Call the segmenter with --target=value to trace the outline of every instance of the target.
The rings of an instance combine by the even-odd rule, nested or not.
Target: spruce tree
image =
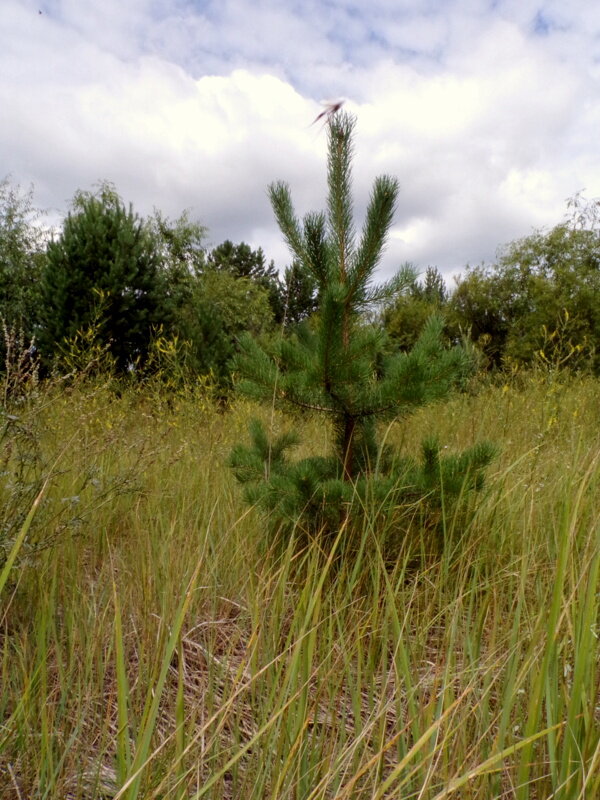
[[[484,442],[459,455],[442,457],[438,443],[433,436],[423,443],[421,460],[408,457],[378,444],[377,423],[407,414],[426,403],[444,397],[469,374],[473,362],[464,347],[443,347],[441,319],[433,317],[410,352],[389,354],[382,328],[366,322],[364,311],[411,285],[416,275],[406,267],[390,281],[379,285],[373,280],[393,217],[399,183],[390,176],[376,178],[359,240],[354,227],[351,187],[354,117],[340,111],[328,120],[328,200],[326,213],[309,213],[301,223],[295,215],[288,186],[280,181],[269,186],[270,199],[281,230],[294,258],[311,274],[318,288],[319,308],[314,324],[301,327],[292,337],[280,339],[269,353],[249,336],[243,337],[236,363],[240,391],[256,399],[309,412],[318,412],[331,419],[334,435],[331,455],[292,460],[288,451],[298,442],[297,434],[287,434],[271,440],[259,421],[251,423],[251,445],[236,445],[229,459],[237,477],[245,486],[246,499],[271,512],[276,523],[299,524],[311,534],[335,530],[361,516],[370,502],[389,508],[422,499],[429,504],[480,484],[494,450]]]

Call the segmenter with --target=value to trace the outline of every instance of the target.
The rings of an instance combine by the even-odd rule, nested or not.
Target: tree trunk
[[[356,423],[356,419],[351,415],[345,412],[344,417],[344,426],[342,444],[343,474],[344,480],[350,482],[354,480],[354,438]]]

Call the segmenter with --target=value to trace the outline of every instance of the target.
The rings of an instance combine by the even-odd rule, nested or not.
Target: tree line
[[[173,221],[157,210],[144,219],[125,203],[111,183],[101,182],[94,191],[77,191],[59,230],[48,235],[41,212],[34,207],[32,190],[25,192],[5,178],[0,184],[0,317],[4,326],[3,360],[11,330],[33,345],[45,373],[59,368],[75,339],[91,331],[96,344],[119,374],[145,370],[156,337],[180,343],[190,373],[212,374],[217,381],[226,382],[243,333],[265,341],[277,330],[291,332],[314,316],[319,304],[319,288],[314,276],[296,257],[280,276],[273,262],[267,262],[263,250],[229,240],[209,249],[206,229],[186,212]],[[600,359],[600,203],[577,196],[569,202],[567,218],[549,230],[537,231],[500,249],[494,263],[467,267],[450,292],[437,268],[429,266],[424,275],[405,284],[364,321],[385,331],[388,349],[409,352],[433,315],[440,316],[448,345],[470,336],[488,369],[539,362],[599,371]]]
[[[225,380],[238,335],[244,330],[260,337],[283,323],[294,326],[311,313],[316,305],[313,283],[292,263],[280,278],[273,262],[267,263],[263,250],[228,240],[211,249],[206,246],[207,230],[185,212],[172,221],[158,211],[144,219],[128,207],[111,184],[103,181],[95,191],[77,191],[59,231],[49,234],[44,230],[42,214],[34,207],[32,191],[23,192],[5,179],[0,185],[0,313],[6,334],[13,331],[32,344],[45,372],[52,372],[77,337],[93,331],[94,344],[107,356],[118,374],[145,369],[154,338],[177,340],[183,347],[190,372],[212,373],[217,380]]]
[[[428,267],[423,280],[416,280],[406,293],[384,310],[384,324],[392,341],[405,350],[411,347],[431,314],[442,314],[447,338],[453,341],[466,333],[480,351],[485,367],[493,369],[544,364],[551,366],[600,371],[600,200],[587,200],[577,195],[568,201],[566,219],[548,230],[537,230],[529,235],[500,247],[493,263],[467,267],[450,294],[436,268]]]

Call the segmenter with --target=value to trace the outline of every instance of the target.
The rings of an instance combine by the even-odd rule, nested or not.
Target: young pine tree
[[[335,433],[331,455],[292,461],[288,452],[299,439],[294,433],[271,440],[258,420],[251,424],[251,445],[236,445],[229,459],[237,477],[245,486],[246,499],[273,513],[275,523],[299,524],[311,534],[338,530],[341,524],[351,524],[375,501],[378,508],[394,508],[426,498],[431,502],[481,484],[484,469],[493,455],[493,447],[482,443],[457,456],[442,456],[434,437],[423,443],[421,461],[409,458],[377,444],[377,423],[407,414],[426,403],[446,396],[470,371],[473,363],[463,347],[444,348],[441,339],[442,321],[432,317],[411,352],[388,355],[383,330],[366,322],[364,313],[369,306],[392,296],[415,280],[408,267],[385,285],[372,282],[393,217],[398,189],[397,181],[386,175],[375,180],[361,236],[356,239],[351,194],[351,169],[354,117],[338,112],[328,121],[328,212],[308,214],[301,225],[294,212],[288,187],[281,182],[270,185],[270,199],[280,228],[295,259],[313,278],[318,287],[319,309],[315,320],[288,339],[281,338],[270,354],[249,336],[243,338],[236,362],[240,390],[251,397],[301,410],[319,412],[330,419]]]
[[[102,183],[97,194],[81,192],[76,195],[72,210],[64,221],[61,234],[48,244],[46,264],[41,277],[41,324],[38,337],[41,355],[49,367],[54,357],[60,353],[66,341],[92,326],[97,326],[99,344],[109,349],[119,373],[127,372],[131,364],[145,362],[153,330],[163,321],[164,295],[155,243],[143,222],[131,209],[127,209],[111,184]],[[101,320],[98,324],[98,299],[103,296]]]

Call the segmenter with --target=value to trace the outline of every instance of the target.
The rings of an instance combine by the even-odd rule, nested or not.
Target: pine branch
[[[322,290],[326,285],[330,274],[328,254],[329,249],[326,237],[326,219],[324,213],[313,213],[305,216],[304,223],[304,236],[306,255],[305,266],[309,268],[317,282],[319,289]]]
[[[386,237],[393,219],[399,187],[398,181],[394,178],[387,176],[383,176],[376,179],[370,200],[364,225],[360,246],[350,273],[350,283],[352,295],[360,302],[363,298],[368,282],[372,277],[381,257],[384,247]]]
[[[388,302],[392,300],[414,284],[417,276],[416,270],[409,264],[405,264],[399,270],[394,277],[385,282],[365,291],[364,296],[360,305],[364,307],[371,305]]]
[[[356,120],[351,115],[344,113],[337,113],[330,118],[328,129],[329,154],[328,159],[328,185],[329,189],[328,206],[328,218],[331,238],[338,261],[339,279],[345,283],[354,247],[354,225],[353,221],[351,165],[352,155],[352,135]]]
[[[293,255],[312,271],[314,272],[314,267],[304,242],[299,221],[295,214],[288,186],[285,182],[279,181],[270,185],[268,191],[271,203],[279,226]]]

